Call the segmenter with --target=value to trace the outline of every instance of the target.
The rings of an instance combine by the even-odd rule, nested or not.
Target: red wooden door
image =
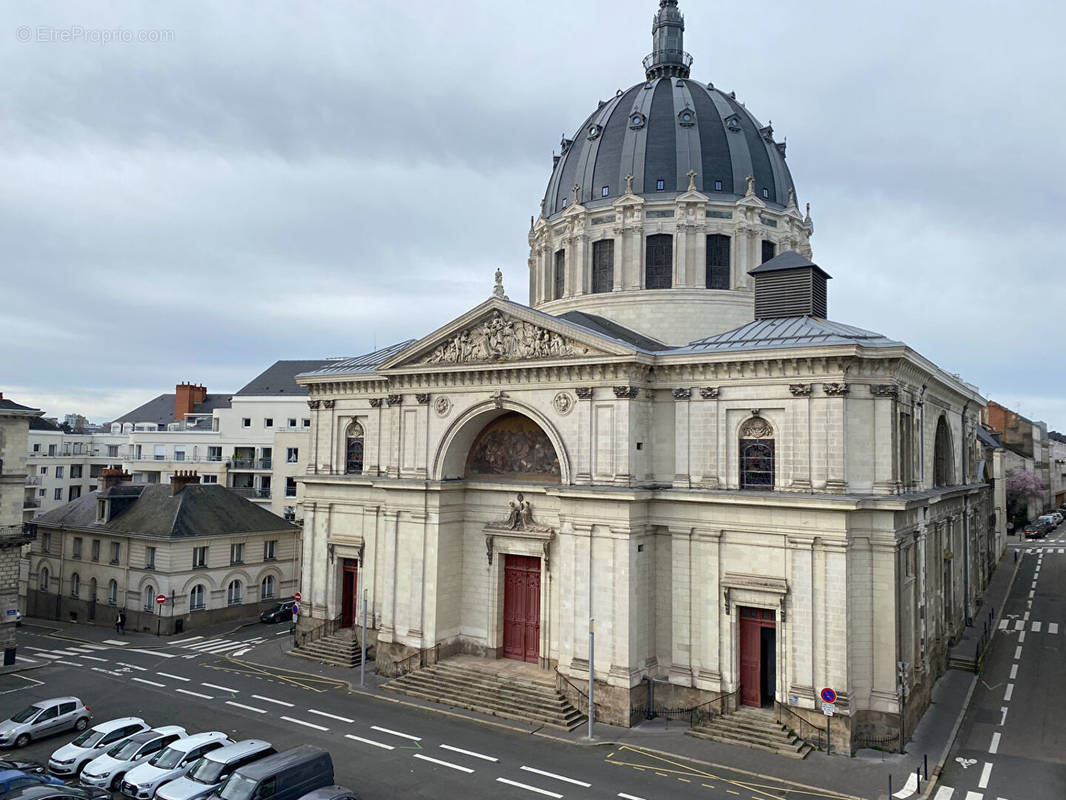
[[[342,582],[341,627],[352,627],[356,619],[357,576],[358,562],[353,559],[344,559],[343,563]]]
[[[537,557],[506,555],[504,574],[504,657],[536,663],[539,659],[540,561]]]
[[[769,699],[772,693],[764,698],[762,666],[765,662],[770,669],[774,663],[773,652],[767,652],[767,647],[773,648],[772,638],[764,646],[763,628],[776,629],[776,616],[775,611],[745,607],[738,607],[738,613],[740,618],[739,635],[739,669],[741,685],[741,704],[762,707],[764,699]]]

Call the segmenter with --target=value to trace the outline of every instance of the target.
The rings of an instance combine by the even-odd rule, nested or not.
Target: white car
[[[89,762],[82,770],[79,780],[82,785],[108,789],[117,789],[126,773],[168,746],[176,740],[187,737],[185,729],[177,726],[165,726],[138,733],[114,745],[104,754]]]
[[[162,783],[182,777],[200,757],[211,751],[233,743],[224,733],[213,731],[195,734],[177,740],[144,763],[130,770],[121,783],[120,790],[123,795],[136,800],[150,800]]]
[[[83,732],[68,744],[61,747],[52,754],[48,763],[48,769],[51,774],[59,776],[72,776],[77,774],[85,764],[97,757],[114,744],[134,734],[150,728],[142,719],[134,717],[125,717],[101,723]]]

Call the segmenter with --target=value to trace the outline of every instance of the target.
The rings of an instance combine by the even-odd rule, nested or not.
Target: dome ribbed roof
[[[550,218],[574,202],[573,186],[580,186],[579,201],[589,207],[611,204],[625,193],[627,175],[632,175],[632,193],[665,200],[688,189],[688,172],[695,171],[695,187],[709,196],[733,201],[746,193],[746,177],[753,176],[755,195],[764,201],[784,208],[794,187],[785,159],[783,144],[774,143],[772,127],[763,125],[731,95],[687,78],[670,76],[652,78],[616,95],[590,115],[570,140],[563,139],[564,152],[556,163],[545,195],[544,216]]]

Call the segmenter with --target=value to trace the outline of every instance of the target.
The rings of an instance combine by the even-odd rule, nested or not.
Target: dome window
[[[665,187],[665,183],[664,179],[656,179],[656,191],[664,191]]]
[[[565,198],[562,199],[562,204],[561,204],[563,208],[567,207],[568,203],[568,198],[563,197]]]
[[[647,81],[644,86],[644,90],[649,90],[653,88],[653,84],[651,81]]]
[[[739,119],[736,115],[732,115],[726,119],[726,124],[728,129],[733,132],[737,132],[740,131],[740,123]]]
[[[681,79],[677,79],[674,85],[678,88],[683,88],[685,85],[683,80]]]
[[[632,129],[640,129],[644,127],[646,123],[646,118],[644,114],[638,111],[631,113],[629,121],[629,127]]]
[[[589,140],[593,140],[597,138],[601,135],[602,131],[602,127],[598,124],[594,124],[589,127],[587,137]]]
[[[695,113],[691,108],[685,107],[678,115],[679,124],[685,127],[692,127],[695,123]]]
[[[603,186],[601,190],[601,196],[605,198],[609,196],[609,186]]]
[[[769,193],[768,189],[764,187],[762,190],[762,195],[764,199],[769,199]]]
[[[723,183],[721,180],[718,180],[714,181],[714,187],[715,191],[722,191],[723,189]]]

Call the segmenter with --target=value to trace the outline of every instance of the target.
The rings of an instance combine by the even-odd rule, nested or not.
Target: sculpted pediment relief
[[[422,364],[454,364],[559,359],[603,354],[603,353],[556,332],[494,310],[490,316],[450,336],[416,362]]]

